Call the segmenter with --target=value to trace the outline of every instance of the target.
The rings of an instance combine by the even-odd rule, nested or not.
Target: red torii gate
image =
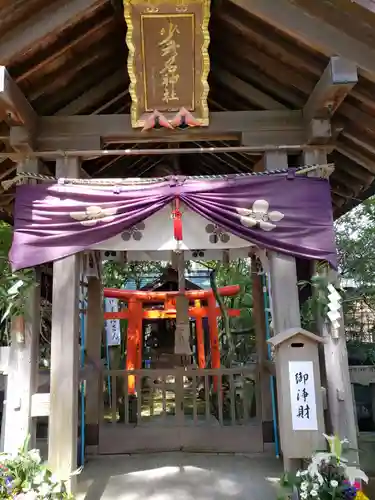
[[[163,319],[176,318],[176,297],[180,296],[182,292],[152,292],[105,288],[103,297],[119,299],[128,303],[128,308],[118,312],[104,312],[104,320],[117,319],[128,319],[127,336],[126,370],[140,369],[142,365],[142,319]],[[188,300],[194,302],[194,306],[189,306],[189,317],[194,317],[196,321],[196,331],[199,368],[205,368],[206,364],[205,357],[204,334],[202,318],[208,316],[211,354],[211,368],[220,368],[220,352],[217,319],[221,314],[220,308],[217,307],[215,298],[212,289],[207,290],[190,290],[182,293]],[[240,286],[235,285],[218,288],[219,296],[236,296],[240,291]],[[149,303],[164,302],[164,308],[160,310],[144,309],[144,302]],[[128,394],[135,394],[135,377],[131,374],[128,381]],[[240,309],[229,309],[228,313],[231,317],[240,316]],[[207,307],[202,307],[201,300],[207,301]]]

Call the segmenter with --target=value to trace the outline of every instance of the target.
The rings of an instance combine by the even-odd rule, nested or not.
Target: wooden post
[[[353,463],[359,463],[356,413],[349,371],[347,350],[343,314],[341,309],[341,320],[340,327],[337,332],[334,332],[332,327],[326,320],[326,318],[317,318],[317,322],[320,335],[325,336],[323,369],[324,381],[327,386],[328,412],[327,424],[328,432],[338,435],[342,439],[347,438],[349,442],[349,446],[350,450],[347,454],[349,460]],[[326,153],[318,150],[311,150],[303,153],[302,157],[305,164],[327,164],[327,159]],[[328,276],[334,285],[337,280],[336,273],[332,272]],[[316,264],[315,262],[313,272],[316,272]],[[310,175],[317,175],[315,172]]]
[[[100,406],[100,397],[104,396],[100,394],[101,380],[101,376],[99,370],[101,363],[101,348],[103,325],[103,304],[101,284],[100,279],[93,277],[88,277],[87,300],[86,347],[87,357],[99,369],[94,371],[86,381],[86,442],[87,446],[99,446]]]
[[[351,464],[359,464],[358,443],[355,406],[350,378],[343,312],[341,308],[341,317],[339,329],[335,330],[334,327],[326,322],[323,325],[323,335],[326,341],[324,345],[324,353],[327,384],[328,410],[333,433],[338,435],[342,439],[346,438],[349,442],[349,449],[346,453],[347,458]],[[332,276],[331,282],[335,283],[336,279]]]
[[[272,313],[273,331],[275,335],[290,328],[299,327],[301,323],[300,318],[299,300],[298,296],[296,262],[295,258],[288,255],[275,252],[269,252],[270,266],[270,274],[272,301]],[[264,166],[266,171],[288,168],[288,160],[286,152],[267,152],[264,156]],[[284,466],[285,470],[293,470],[296,466],[295,461],[284,459]],[[279,409],[284,404],[283,395],[278,392],[278,403]]]
[[[78,398],[79,381],[79,282],[80,268],[79,264],[80,256],[76,254],[56,261],[53,266],[53,299],[51,345],[50,405],[48,452],[49,463],[56,476],[63,480],[68,480],[71,474],[77,467]],[[56,177],[79,177],[80,165],[78,158],[65,158],[56,161]],[[68,481],[69,490],[74,491],[75,483],[75,476]]]
[[[23,444],[26,438],[30,434],[30,446],[35,447],[36,431],[36,422],[31,417],[31,407],[32,395],[37,392],[38,364],[40,325],[40,287],[38,283],[29,291],[25,307],[23,336],[18,335],[16,321],[12,321],[10,354],[4,404],[1,443],[1,449],[8,453],[16,452]],[[19,164],[18,171],[38,173],[42,165],[37,159],[29,159],[25,163]]]

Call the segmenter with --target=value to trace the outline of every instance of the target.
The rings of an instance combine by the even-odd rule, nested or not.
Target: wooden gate
[[[103,377],[102,423],[100,427],[99,444],[99,453],[106,454],[180,450],[202,452],[240,452],[247,453],[263,451],[259,375],[258,365],[254,364],[246,367],[213,369],[176,368],[170,369],[145,369],[129,372],[122,370],[104,372]],[[136,395],[128,395],[128,381],[130,376],[135,376]]]

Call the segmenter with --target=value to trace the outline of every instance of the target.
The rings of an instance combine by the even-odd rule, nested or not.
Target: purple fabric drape
[[[336,262],[330,190],[329,183],[321,179],[281,174],[261,177],[235,177],[222,180],[202,180],[167,179],[163,182],[145,185],[122,186],[117,188],[97,188],[85,186],[52,185],[20,186],[17,190],[15,209],[15,233],[10,258],[14,270],[56,260],[91,247],[93,245],[116,235],[150,216],[178,196],[191,209],[220,227],[245,240],[273,250],[301,257],[328,260],[335,268]]]

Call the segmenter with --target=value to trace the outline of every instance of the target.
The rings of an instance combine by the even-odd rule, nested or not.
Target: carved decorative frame
[[[210,0],[123,0],[124,6],[124,15],[127,27],[126,40],[128,51],[127,67],[130,80],[129,91],[132,100],[131,109],[131,123],[134,128],[140,128],[145,125],[145,121],[150,114],[145,105],[145,74],[141,75],[139,70],[141,57],[137,51],[141,52],[143,42],[140,38],[141,26],[141,18],[138,26],[135,26],[134,17],[140,13],[148,16],[158,13],[166,18],[178,15],[182,16],[191,13],[195,15],[197,7],[199,8],[199,16],[200,22],[195,22],[195,35],[194,40],[198,39],[195,46],[195,61],[197,61],[197,54],[199,54],[199,62],[198,67],[193,67],[194,75],[194,109],[190,110],[200,126],[209,126],[209,113],[207,99],[209,90],[208,79],[210,64],[208,50],[210,39],[208,27],[210,16]],[[159,109],[168,120],[175,116],[176,111],[169,112]],[[135,9],[139,10],[136,14]]]

